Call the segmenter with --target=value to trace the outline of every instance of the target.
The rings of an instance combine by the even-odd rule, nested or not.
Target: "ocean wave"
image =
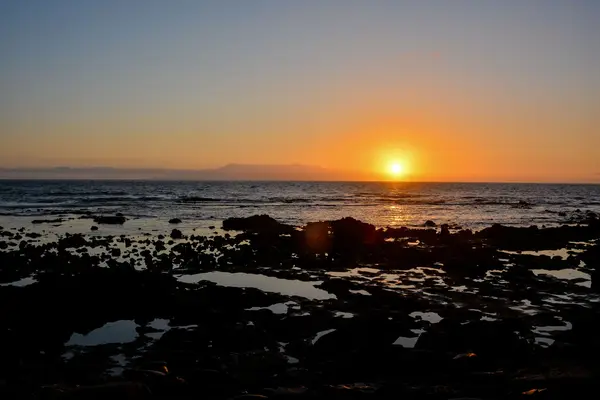
[[[387,194],[376,193],[360,192],[355,194],[355,197],[360,197],[375,198],[383,200],[392,200],[410,198],[414,198],[431,197],[431,195],[414,193],[399,193],[391,194],[385,195]]]
[[[177,199],[178,202],[186,203],[188,202],[192,203],[199,202],[218,202],[222,201],[222,199],[206,197],[190,196],[185,196]]]
[[[72,202],[66,201],[45,201],[43,202],[10,202],[0,203],[0,208],[9,209],[37,208],[50,207],[54,207],[59,206],[65,204],[72,204]]]
[[[49,191],[48,192],[36,193],[29,193],[30,196],[35,197],[71,197],[94,196],[124,196],[129,194],[125,191],[64,191],[59,191],[55,192]]]
[[[318,199],[286,197],[275,197],[259,199],[245,198],[235,198],[231,197],[223,198],[201,197],[192,196],[194,197],[180,197],[175,201],[182,203],[218,203],[237,204],[241,203],[256,204],[287,203],[310,203],[315,201]]]
[[[167,200],[163,197],[157,196],[114,196],[110,197],[97,197],[87,198],[75,199],[75,202],[81,204],[97,204],[120,203],[133,203],[143,201],[162,201]]]

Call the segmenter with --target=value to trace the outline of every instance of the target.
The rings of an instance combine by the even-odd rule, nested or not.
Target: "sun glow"
[[[419,170],[415,150],[407,145],[401,145],[390,143],[382,143],[377,152],[374,152],[374,171],[377,171],[380,180],[385,181],[414,181],[414,172]]]
[[[388,169],[387,171],[390,176],[396,179],[401,177],[405,174],[406,170],[403,164],[402,163],[397,161],[394,161],[389,164]]]

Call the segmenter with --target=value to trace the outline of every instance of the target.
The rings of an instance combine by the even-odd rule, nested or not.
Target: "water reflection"
[[[106,344],[129,343],[135,341],[138,336],[136,329],[138,325],[133,320],[121,320],[107,323],[103,326],[92,331],[85,335],[77,333],[73,333],[66,346],[93,346]]]
[[[32,277],[26,277],[19,280],[13,282],[5,283],[1,283],[0,286],[7,286],[24,287],[33,284],[37,282],[37,280]]]
[[[440,322],[443,318],[438,314],[434,312],[414,312],[409,314],[410,317],[415,318],[419,318],[423,320],[427,321],[433,324]]]
[[[313,345],[322,337],[326,335],[335,331],[337,329],[329,329],[317,333],[311,342]]]
[[[568,280],[581,279],[586,280],[583,282],[579,282],[580,285],[586,287],[591,287],[591,275],[581,271],[574,269],[548,270],[542,269],[533,269],[532,272],[536,275],[547,275],[552,276],[559,279]]]
[[[334,299],[336,296],[326,291],[316,288],[315,285],[321,284],[323,281],[316,281],[306,282],[302,281],[277,278],[259,274],[239,273],[233,273],[217,271],[212,272],[178,276],[178,280],[185,283],[197,283],[203,280],[214,282],[219,285],[233,287],[254,288],[268,292],[272,292],[290,296],[298,296],[316,300]]]
[[[275,314],[287,314],[289,308],[299,308],[298,304],[295,302],[288,302],[284,303],[279,303],[266,307],[254,307],[247,309],[247,311],[251,311],[268,310]]]
[[[417,336],[411,337],[407,337],[401,336],[392,344],[402,346],[406,348],[414,348],[421,334],[425,332],[425,330],[419,329],[411,329],[411,333],[412,332]]]

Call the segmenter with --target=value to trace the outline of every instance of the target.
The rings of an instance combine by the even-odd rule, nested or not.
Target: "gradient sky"
[[[0,13],[0,166],[92,166],[198,168],[219,166],[231,162],[269,164],[301,163],[345,170],[380,171],[391,158],[406,163],[411,179],[477,181],[600,181],[600,0],[431,1],[273,0],[233,1],[1,0]]]

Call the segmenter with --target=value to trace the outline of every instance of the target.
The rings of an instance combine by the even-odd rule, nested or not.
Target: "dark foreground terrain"
[[[27,229],[0,231],[0,398],[83,399],[159,398],[170,399],[336,399],[585,398],[598,396],[600,367],[599,302],[600,280],[600,221],[590,212],[572,224],[549,228],[514,228],[495,225],[477,232],[428,223],[424,229],[379,229],[351,218],[310,224],[300,228],[283,225],[266,216],[224,220],[222,228],[232,233],[208,237],[183,234],[175,228],[169,236],[114,237],[67,235],[50,244]],[[97,216],[94,223],[124,223],[120,216],[106,219]],[[258,290],[263,282],[273,283],[272,289]]]

